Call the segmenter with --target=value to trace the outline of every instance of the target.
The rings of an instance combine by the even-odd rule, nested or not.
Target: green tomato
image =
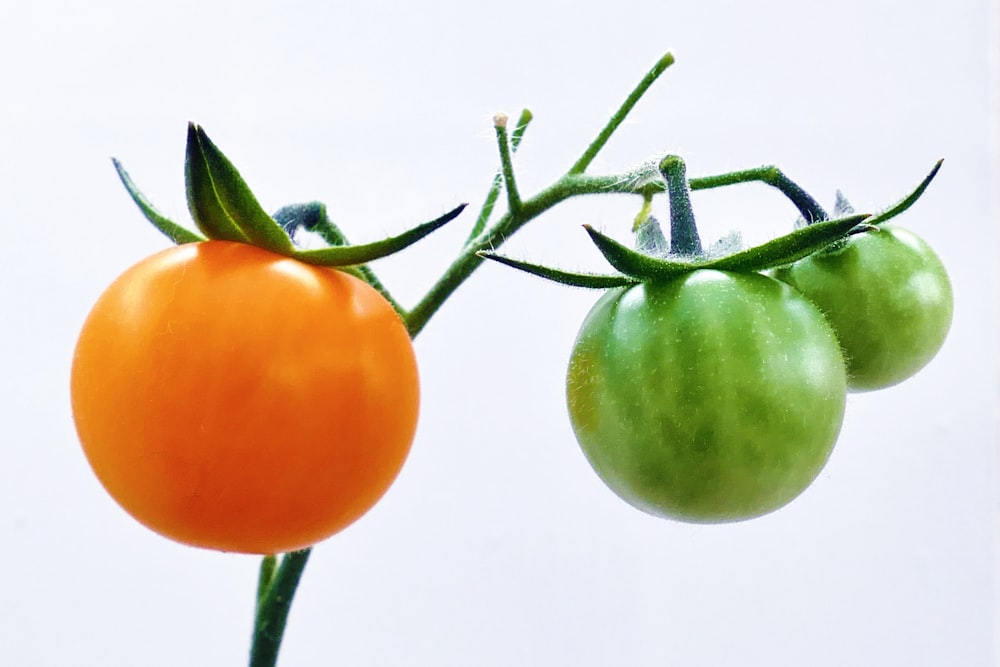
[[[826,463],[840,430],[846,401],[846,369],[834,332],[816,307],[795,290],[767,276],[700,270],[660,283],[643,283],[605,293],[587,316],[573,348],[567,379],[568,406],[574,432],[593,469],[614,492],[635,507],[658,516],[703,523],[743,520],[768,513],[790,502],[812,482]]]
[[[798,289],[825,314],[837,334],[847,362],[850,389],[857,391],[875,390],[894,385],[914,375],[934,357],[944,342],[952,320],[953,298],[948,276],[940,260],[924,241],[907,230],[891,226],[881,226],[866,232],[851,236],[846,242],[829,251],[822,251],[774,272],[774,276]]]

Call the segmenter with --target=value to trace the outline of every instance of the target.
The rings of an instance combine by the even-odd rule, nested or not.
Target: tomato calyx
[[[395,253],[413,244],[457,217],[466,208],[464,203],[435,219],[416,226],[398,235],[363,245],[349,245],[340,234],[340,241],[327,248],[315,249],[299,249],[293,242],[294,231],[301,226],[309,228],[309,218],[292,215],[290,207],[284,207],[282,220],[266,213],[234,165],[210,139],[201,126],[189,122],[185,162],[185,185],[188,207],[199,234],[173,221],[158,211],[138,188],[118,160],[113,158],[113,164],[123,185],[144,216],[159,230],[177,244],[197,242],[209,239],[245,243],[310,264],[331,267],[346,267],[357,266]],[[311,208],[312,220],[326,219],[325,210]],[[316,207],[317,203],[296,206]],[[300,214],[306,209],[296,209]]]
[[[834,251],[850,236],[871,230],[904,212],[918,200],[940,169],[941,159],[915,189],[897,203],[876,214],[857,214],[839,191],[832,220],[808,194],[788,181],[782,191],[792,197],[800,209],[809,211],[808,217],[801,217],[793,232],[748,249],[737,249],[730,239],[724,239],[706,253],[702,248],[690,204],[690,188],[683,159],[669,154],[659,162],[659,170],[670,202],[671,218],[669,244],[655,219],[649,212],[651,199],[647,196],[635,224],[636,248],[630,248],[586,224],[582,225],[594,244],[619,275],[571,272],[511,258],[488,251],[479,252],[479,256],[558,283],[584,288],[605,289],[642,282],[661,281],[701,269],[712,269],[739,272],[757,272],[791,264],[817,252]],[[745,172],[760,181],[758,169]],[[802,201],[813,203],[807,208]]]
[[[742,272],[755,272],[790,263],[807,256],[841,238],[870,216],[866,214],[858,214],[809,226],[755,247],[715,259],[676,260],[653,257],[632,249],[585,225],[591,239],[612,266],[627,275],[642,281],[660,280],[701,269],[712,269]]]

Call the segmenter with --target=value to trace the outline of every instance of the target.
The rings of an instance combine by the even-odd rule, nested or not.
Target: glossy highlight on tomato
[[[855,235],[829,251],[821,251],[773,273],[775,277],[795,287],[820,308],[835,330],[847,359],[850,388],[855,391],[876,390],[894,385],[916,374],[938,353],[949,331],[953,309],[952,288],[943,264],[927,243],[908,230],[890,225],[883,225]]]
[[[369,510],[392,484],[407,457],[416,427],[419,398],[417,367],[411,341],[401,319],[386,300],[365,282],[343,272],[308,265],[244,244],[210,240],[171,248],[145,259],[126,271],[104,292],[86,319],[75,350],[71,382],[73,417],[87,458],[104,487],[124,509],[149,528],[184,544],[226,551],[267,554],[305,548],[341,530]]]
[[[827,461],[840,430],[846,401],[846,376],[843,358],[831,327],[813,304],[787,285],[761,275],[699,270],[662,282],[644,283],[609,291],[595,305],[583,323],[572,352],[567,381],[567,398],[572,425],[579,443],[595,472],[615,493],[635,507],[658,516],[700,523],[737,521],[762,515],[784,506],[810,485]]]

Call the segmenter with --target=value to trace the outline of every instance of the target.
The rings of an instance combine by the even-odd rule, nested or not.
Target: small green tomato
[[[635,507],[655,515],[691,522],[726,522],[753,518],[784,506],[808,487],[826,463],[840,430],[846,401],[846,375],[843,357],[831,327],[813,304],[791,287],[763,275],[700,270],[664,282],[644,283],[607,292],[585,319],[572,352],[567,381],[568,408],[576,436],[593,469],[614,492]]]
[[[942,345],[950,328],[953,308],[952,288],[942,262],[928,245],[912,232],[893,226],[881,226],[852,236],[844,243],[829,251],[822,251],[774,272],[774,277],[793,286],[819,307],[831,323],[843,349],[847,363],[850,389],[857,391],[876,390],[894,385],[914,375],[934,357]]]

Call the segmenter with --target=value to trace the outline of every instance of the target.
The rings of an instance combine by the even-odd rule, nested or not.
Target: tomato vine
[[[647,72],[581,154],[553,184],[532,196],[522,196],[512,159],[533,117],[525,109],[508,132],[509,118],[502,113],[493,117],[500,165],[468,235],[456,258],[411,309],[399,304],[368,263],[405,248],[460,216],[465,204],[391,238],[353,246],[319,203],[291,205],[268,216],[231,162],[198,125],[189,124],[185,170],[188,206],[199,233],[177,224],[156,210],[116,159],[113,163],[125,188],[146,218],[177,245],[212,239],[248,243],[304,263],[337,268],[373,286],[398,314],[412,340],[449,298],[487,258],[564,284],[600,289],[621,288],[600,300],[580,337],[573,364],[589,364],[593,338],[612,325],[608,308],[635,288],[654,301],[695,276],[728,276],[737,290],[767,292],[804,315],[810,327],[817,327],[826,357],[840,359],[840,349],[823,316],[799,292],[758,273],[792,265],[849,243],[849,236],[862,234],[905,211],[921,196],[940,166],[940,162],[913,192],[893,206],[873,216],[836,209],[833,220],[816,200],[774,165],[710,176],[689,178],[682,158],[669,154],[623,174],[597,176],[586,173],[596,157],[652,84],[675,62],[668,52]],[[634,230],[638,238],[634,249],[586,226],[589,236],[619,274],[580,274],[525,262],[496,254],[505,241],[535,218],[569,198],[597,194],[623,194],[641,197],[643,205]],[[748,492],[748,508],[696,509],[688,501],[621,487],[619,462],[606,463],[602,441],[608,429],[590,428],[587,416],[608,392],[606,387],[587,388],[570,407],[580,441],[599,473],[607,472],[610,486],[635,505],[669,516],[743,518],[776,508],[801,491],[819,470],[839,429],[845,383],[843,363],[831,361],[829,379],[818,402],[831,395],[827,433],[812,445],[815,455],[792,473],[790,486],[778,493]],[[760,246],[715,256],[703,252],[688,197],[689,191],[715,188],[758,181],[779,190],[797,209],[803,222],[800,228]],[[265,556],[260,565],[250,667],[275,666],[290,608],[312,549],[307,549]],[[666,192],[672,206],[669,245],[649,211],[652,197]],[[300,228],[320,235],[329,247],[313,250],[299,249],[293,241]],[[801,393],[810,381],[799,374],[789,385],[789,394]],[[639,307],[632,313],[639,323],[649,315]],[[506,210],[493,216],[503,193]],[[929,347],[919,362],[925,363],[936,350]],[[657,407],[651,409],[656,419],[665,419]],[[745,470],[733,470],[732,479],[745,475]],[[640,470],[628,474],[648,480]],[[591,371],[578,369],[580,378]],[[610,350],[609,358],[622,351]]]

